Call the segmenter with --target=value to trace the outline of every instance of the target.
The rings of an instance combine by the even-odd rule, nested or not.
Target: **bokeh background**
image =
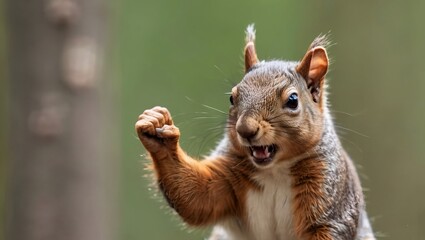
[[[260,59],[281,59],[300,60],[312,39],[322,33],[330,33],[333,44],[329,51],[332,63],[328,78],[330,86],[330,101],[338,130],[345,147],[358,166],[367,199],[367,207],[374,229],[381,239],[425,239],[425,13],[425,1],[333,1],[329,0],[309,1],[251,1],[150,1],[122,0],[115,2],[107,2],[108,16],[107,30],[108,50],[104,57],[108,66],[106,88],[112,103],[108,107],[115,117],[112,126],[115,133],[112,148],[119,149],[119,154],[104,164],[111,164],[108,175],[114,183],[101,187],[110,189],[114,196],[106,208],[114,219],[108,227],[115,239],[129,240],[144,239],[204,239],[208,234],[208,229],[194,230],[186,228],[149,186],[150,180],[145,177],[143,150],[134,133],[134,124],[141,111],[157,105],[169,108],[182,132],[182,145],[191,155],[200,156],[207,153],[221,136],[226,116],[215,109],[226,112],[228,107],[228,97],[225,93],[242,78],[242,52],[244,41],[244,28],[254,22],[257,30],[257,51]],[[14,53],[9,35],[15,26],[5,17],[15,14],[6,7],[9,1],[2,0],[1,4],[0,45],[0,209],[3,216],[9,214],[11,191],[14,171],[10,166],[15,162],[9,139],[16,133],[12,126],[10,112],[15,111],[10,88],[14,80],[8,73]],[[0,219],[0,232],[7,232],[7,216]]]

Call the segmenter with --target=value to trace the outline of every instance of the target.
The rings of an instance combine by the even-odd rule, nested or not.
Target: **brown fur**
[[[159,187],[170,206],[179,214],[186,223],[195,226],[207,226],[227,220],[236,223],[240,231],[249,231],[249,222],[247,208],[248,191],[262,192],[263,188],[255,178],[269,168],[276,168],[286,162],[290,162],[289,175],[291,180],[292,204],[292,227],[296,238],[316,240],[329,239],[353,239],[357,236],[374,237],[364,211],[364,203],[359,179],[350,159],[341,146],[335,133],[326,103],[325,86],[325,77],[328,67],[325,37],[320,37],[313,42],[301,62],[259,62],[257,56],[254,44],[255,37],[253,27],[247,29],[247,44],[245,48],[245,67],[246,73],[243,79],[232,91],[232,104],[230,108],[225,137],[211,156],[201,161],[193,159],[184,152],[179,145],[180,131],[174,124],[167,108],[157,107],[145,111],[139,118],[136,124],[136,130],[141,141],[149,153]],[[273,146],[273,154],[269,163],[263,166],[254,157],[252,147]],[[293,109],[285,105],[293,93],[297,93],[299,105]],[[359,222],[360,215],[365,223],[360,233]],[[274,199],[278,202],[284,199]]]
[[[219,158],[197,161],[188,156],[178,145],[179,130],[172,123],[171,118],[166,108],[156,107],[141,115],[136,125],[136,129],[143,144],[149,149],[159,187],[170,206],[178,212],[179,214],[188,224],[196,226],[206,226],[230,215],[243,217],[244,198],[245,194],[248,189],[257,188],[256,184],[248,177],[257,170],[252,165],[247,162],[242,161],[236,166],[234,162],[236,157],[241,154],[236,151],[232,153],[232,158],[224,156]],[[171,124],[159,134],[164,134],[168,137],[160,141],[147,133],[151,131],[159,131],[153,128],[164,127],[160,124]],[[163,118],[151,124],[152,119],[151,116],[157,113],[165,114]]]
[[[255,50],[253,43],[249,44],[247,44],[245,48],[245,72],[246,72],[254,65],[258,62],[257,56]]]

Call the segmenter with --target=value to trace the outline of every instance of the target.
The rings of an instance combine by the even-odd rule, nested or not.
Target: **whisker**
[[[221,130],[225,127],[221,126],[216,126],[218,127],[213,127],[206,129],[207,131],[214,130]]]
[[[364,114],[362,112],[356,113],[352,114],[354,113],[350,113],[342,111],[335,110],[331,110],[331,113],[336,113],[341,114],[352,117],[356,117],[362,115]]]
[[[215,127],[207,128],[203,135],[203,137],[197,137],[194,139],[199,139],[199,141],[196,141],[199,143],[199,147],[197,148],[198,156],[199,156],[201,152],[206,150],[206,146],[212,142],[212,140],[216,139],[217,140],[223,135],[222,126],[217,126]]]
[[[211,106],[204,104],[201,105],[207,108],[218,112],[223,114],[227,116],[227,113]]]
[[[217,132],[215,133],[209,134],[205,137],[203,139],[201,143],[201,145],[199,149],[198,150],[198,154],[199,156],[201,152],[204,148],[205,150],[206,145],[210,143],[215,139],[217,139],[218,141],[218,139],[222,134],[221,132]]]
[[[337,128],[342,129],[356,134],[363,137],[370,138],[370,136],[368,136],[357,131],[347,128],[337,125],[334,126]]]
[[[231,87],[235,86],[237,84],[234,82],[229,80],[229,79],[225,76],[229,74],[224,73],[224,72],[221,68],[216,65],[214,65],[214,69],[215,68],[221,73],[224,78],[223,80]]]
[[[225,112],[214,107],[204,104],[199,104],[202,106],[207,108],[211,110],[213,110],[227,116],[228,114]],[[185,96],[186,99],[191,102],[196,103],[193,99],[187,96]],[[203,113],[206,114],[208,113]]]
[[[206,116],[202,116],[204,117],[197,117],[191,118],[195,120],[210,119],[218,119],[221,117],[208,116],[210,117]]]
[[[356,148],[359,152],[363,153],[363,150],[354,142],[345,137],[341,136],[339,136],[343,142],[346,142],[350,144]]]

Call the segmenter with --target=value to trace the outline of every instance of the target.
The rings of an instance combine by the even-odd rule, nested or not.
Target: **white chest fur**
[[[246,205],[246,210],[247,222],[240,222],[239,220],[231,218],[223,221],[216,225],[209,240],[293,240],[297,238],[294,235],[293,224],[292,199],[290,169],[296,158],[279,164],[263,171],[253,178],[262,186],[262,190],[249,190],[247,194]]]
[[[247,201],[248,228],[252,239],[288,240],[295,238],[293,233],[292,222],[292,205],[291,182],[289,174],[289,163],[283,163],[277,167],[263,172],[255,178],[263,188],[262,190],[252,190],[248,192]]]

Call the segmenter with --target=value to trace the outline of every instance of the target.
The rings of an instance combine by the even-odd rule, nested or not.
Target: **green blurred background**
[[[208,229],[195,231],[185,228],[175,215],[170,212],[149,187],[150,180],[145,178],[143,150],[134,133],[134,124],[141,111],[157,105],[165,106],[169,109],[182,133],[182,145],[191,155],[198,156],[208,153],[223,132],[216,126],[223,126],[226,116],[203,105],[210,106],[226,112],[228,107],[228,98],[225,94],[242,78],[242,52],[244,41],[244,28],[254,22],[257,30],[257,51],[260,59],[281,59],[300,60],[309,44],[318,34],[330,32],[334,44],[329,50],[332,63],[328,78],[330,86],[330,100],[338,131],[347,150],[358,165],[367,198],[367,207],[375,231],[384,239],[425,239],[425,25],[425,1],[322,1],[251,1],[156,1],[124,0],[111,4],[112,61],[117,94],[121,96],[114,110],[121,118],[119,128],[122,157],[116,173],[120,180],[118,192],[118,238],[124,240],[149,239],[204,239],[208,234]],[[4,24],[3,19],[0,28],[0,92],[0,126],[5,129],[7,114],[7,83],[4,72],[7,67]],[[7,172],[7,136],[1,128],[0,141],[0,205],[4,197],[4,176]]]

